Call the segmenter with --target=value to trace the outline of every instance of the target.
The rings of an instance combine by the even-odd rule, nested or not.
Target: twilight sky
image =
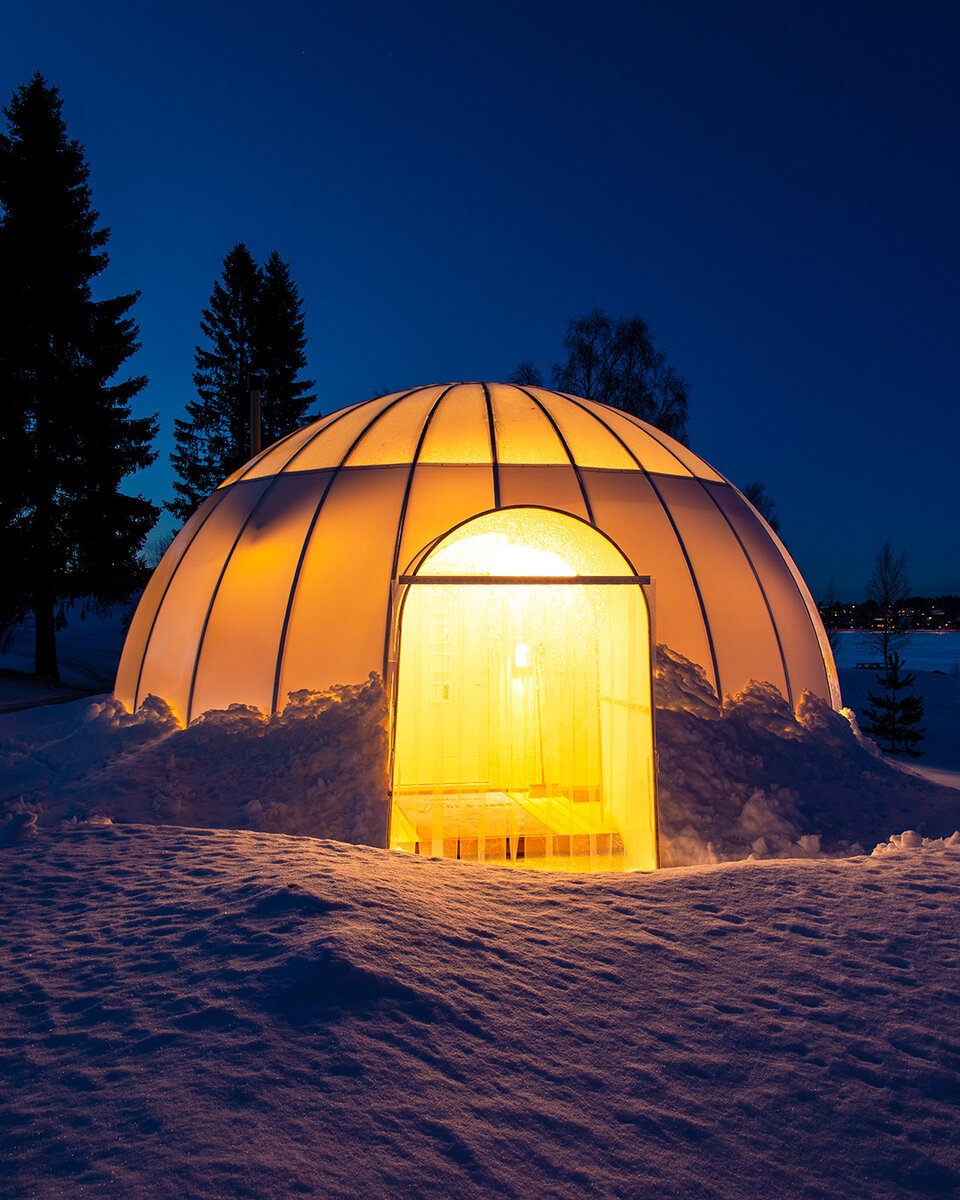
[[[324,412],[384,390],[453,379],[504,379],[520,358],[532,358],[549,376],[568,318],[599,306],[614,315],[642,314],[691,387],[690,446],[738,485],[761,479],[776,502],[786,541],[815,594],[861,598],[877,546],[886,539],[908,552],[911,581],[918,592],[960,592],[957,377],[960,180],[960,6],[950,0],[831,0],[616,2],[354,3],[176,1],[135,5],[107,0],[13,0],[4,6],[0,61],[1,102],[37,69],[61,89],[69,132],[86,146],[95,204],[112,233],[100,296],[138,289],[142,349],[128,369],[151,377],[136,410],[160,414],[159,462],[127,484],[159,501],[170,496],[173,421],[189,399],[199,318],[228,249],[242,239],[261,262],[274,246],[290,264],[307,308],[310,368]]]

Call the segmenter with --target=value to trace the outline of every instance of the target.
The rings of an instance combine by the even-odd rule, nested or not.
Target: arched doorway
[[[425,554],[414,573],[400,577],[392,770],[391,847],[428,855],[555,870],[652,869],[657,862],[649,616],[643,583],[617,548],[594,528],[567,514],[539,508],[511,508],[483,514],[450,532]]]

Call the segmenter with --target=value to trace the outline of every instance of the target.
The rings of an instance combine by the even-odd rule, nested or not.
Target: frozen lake
[[[960,671],[960,631],[914,631],[909,634],[909,641],[901,653],[907,668],[913,670],[952,672],[956,664]],[[879,655],[875,646],[871,647],[866,635],[852,631],[842,631],[840,635],[840,646],[835,656],[838,669],[852,668],[860,661],[879,661]]]

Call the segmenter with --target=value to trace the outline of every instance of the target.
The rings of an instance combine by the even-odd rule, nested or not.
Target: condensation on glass
[[[512,509],[486,514],[456,529],[429,553],[410,582],[397,585],[402,604],[397,638],[391,846],[408,852],[517,867],[581,871],[655,868],[657,861],[649,622],[642,583],[616,548],[596,530],[565,514],[533,509]]]

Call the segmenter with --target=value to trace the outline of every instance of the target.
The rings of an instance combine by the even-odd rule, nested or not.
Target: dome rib
[[[396,578],[409,499],[419,458],[431,421],[444,399],[453,392],[456,387],[462,385],[450,384],[443,388],[431,407],[423,423],[409,468],[397,524],[397,530],[390,574],[391,582]],[[386,679],[386,666],[389,655],[391,627],[392,606],[388,604],[387,609],[383,658],[383,678]]]
[[[701,590],[686,545],[673,516],[651,474],[630,447],[611,426],[607,425],[601,415],[572,395],[562,393],[566,398],[591,416],[615,438],[631,457],[648,483],[672,529],[684,559],[697,600],[711,657],[717,695],[721,696],[718,660],[711,628]]]
[[[353,410],[345,409],[304,442],[282,467],[269,477],[269,482],[242,522],[223,563],[207,607],[197,644],[190,680],[185,723],[189,725],[192,715],[193,701],[201,656],[205,637],[222,582],[237,546],[249,524],[294,458],[324,432]]]
[[[704,480],[697,481],[708,495],[711,501],[732,532],[751,570],[763,600],[777,644],[783,670],[788,702],[792,708],[794,704],[792,683],[785,653],[777,622],[774,616],[768,595],[760,577],[757,567],[742,538],[730,519],[708,487]]]
[[[491,452],[491,462],[493,477],[494,507],[498,510],[501,506],[498,451],[497,446],[491,394],[487,383],[481,383],[485,399],[488,421]]]
[[[793,687],[779,630],[770,602],[753,559],[747,550],[739,534],[703,479],[693,475],[733,533],[752,571],[765,605],[777,643],[783,667],[788,701],[793,705]],[[810,607],[786,558],[780,540],[774,536],[774,543],[806,612],[808,622],[817,642],[822,643],[810,611]],[[822,652],[821,644],[821,656],[825,682],[831,695],[834,691]],[[673,450],[664,443],[652,427],[649,435],[682,463]],[[721,476],[722,482],[742,495],[725,476]],[[627,413],[635,425],[640,420]]]
[[[319,438],[342,419],[353,413],[364,404],[374,403],[377,398],[372,399],[343,409],[336,415],[335,419],[327,421],[315,434],[304,441],[277,470],[278,475],[287,472],[293,462],[303,453]],[[291,433],[290,437],[295,436]]]
[[[142,648],[134,693],[133,712],[139,704],[143,671],[148,651],[155,627],[168,592],[179,569],[193,543],[209,519],[226,496],[229,489],[222,488],[212,494],[218,498],[210,507],[191,535],[169,577],[158,601]]]
[[[792,684],[782,641],[769,599],[755,564],[738,532],[704,480],[699,475],[693,474],[693,478],[708,497],[716,510],[728,527],[736,540],[744,557],[750,568],[764,604],[776,642],[782,666],[788,702],[793,706]],[[672,454],[675,459],[683,465],[682,460],[658,435],[654,427],[650,427],[649,436]],[[625,414],[637,425],[640,420],[632,414]],[[722,699],[718,674],[718,696]],[[729,481],[722,477],[726,486],[732,487]]]
[[[840,699],[839,686],[831,677],[827,664],[827,656],[826,651],[829,647],[829,643],[824,647],[824,637],[818,629],[813,617],[812,607],[815,610],[815,602],[810,594],[802,577],[798,577],[797,569],[779,537],[769,526],[762,514],[758,514],[769,534],[778,554],[791,578],[805,610],[810,627],[813,632],[821,652],[821,662],[827,688],[835,707],[839,707]],[[733,489],[742,496],[738,489]],[[751,503],[743,497],[747,504]]]
[[[242,481],[267,455],[280,448],[301,430],[295,429],[255,455],[251,459],[219,485],[220,488]]]
[[[218,496],[217,502],[212,505],[189,539],[168,580],[161,595],[142,649],[134,694],[134,712],[139,702],[143,669],[157,620],[167,594],[192,544],[227,493],[228,488],[222,483],[214,494]],[[273,486],[273,481],[281,475],[297,455],[318,437],[358,406],[354,405],[333,415],[314,434],[307,438],[276,472],[248,516],[252,516]],[[288,441],[298,434],[301,430],[294,430],[245,464],[236,475],[233,484],[240,483],[268,455],[279,449]],[[212,608],[212,601],[203,627],[204,633]],[[192,703],[193,687],[191,683],[190,698]],[[195,666],[199,661],[199,646]],[[224,573],[228,564],[224,563]],[[246,521],[240,532],[246,527]]]
[[[333,468],[330,477],[325,485],[305,534],[289,591],[279,638],[271,700],[271,711],[276,713],[284,654],[292,609],[304,562],[311,539],[325,502],[335,482],[349,457],[370,428],[387,412],[408,397],[426,389],[422,386],[398,394],[390,403],[385,405],[358,433],[346,451],[342,454],[339,465]]]
[[[590,524],[596,528],[596,522],[590,500],[579,467],[572,454],[570,448],[553,415],[544,404],[525,387],[513,385],[519,391],[530,398],[540,409],[546,417],[565,452],[576,477]]]
[[[670,456],[695,478],[700,478],[692,473],[689,467],[677,453],[658,436],[655,427],[644,421],[634,414],[622,409],[617,409],[632,424],[670,454]]]

